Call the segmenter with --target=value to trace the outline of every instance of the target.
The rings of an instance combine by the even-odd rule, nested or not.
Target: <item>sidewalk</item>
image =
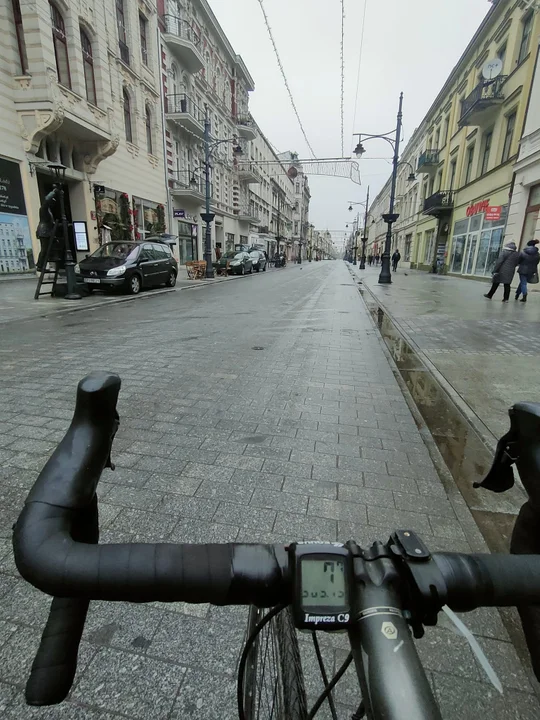
[[[392,274],[392,285],[378,285],[379,268],[369,268],[363,271],[351,266],[367,288],[392,318],[408,340],[423,353],[494,436],[498,439],[508,428],[508,407],[521,400],[540,401],[540,387],[532,380],[534,370],[540,358],[540,296],[535,293],[530,295],[528,304],[515,302],[512,295],[509,303],[502,303],[502,288],[491,301],[483,297],[490,285],[477,281],[438,275],[404,269]]]

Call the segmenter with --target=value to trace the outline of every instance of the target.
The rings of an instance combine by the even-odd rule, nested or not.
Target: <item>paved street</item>
[[[512,294],[509,303],[502,304],[502,287],[490,302],[482,296],[489,289],[489,284],[468,279],[434,275],[400,268],[392,277],[392,286],[378,285],[379,268],[372,267],[357,273],[405,334],[424,354],[476,414],[480,422],[498,439],[508,428],[507,410],[514,403],[523,400],[540,401],[540,389],[531,379],[540,356],[540,293],[530,292],[528,304],[515,302]]]
[[[244,632],[247,609],[163,604],[140,605],[92,603],[81,649],[79,669],[69,701],[51,710],[28,709],[22,691],[47,613],[48,599],[17,577],[10,548],[11,527],[38,472],[70,422],[76,382],[92,369],[117,371],[124,379],[120,402],[121,425],[112,455],[118,470],[105,472],[100,487],[101,542],[153,541],[186,542],[260,541],[281,543],[297,539],[355,540],[365,544],[399,527],[414,527],[432,550],[466,551],[482,543],[465,505],[453,488],[447,493],[436,472],[421,433],[401,391],[380,338],[344,262],[327,262],[302,265],[187,292],[177,292],[101,307],[90,312],[56,315],[0,326],[0,504],[0,713],[5,720],[110,720],[121,717],[137,720],[235,719],[235,668]],[[504,685],[503,698],[492,688],[464,639],[442,618],[439,626],[428,630],[418,646],[446,719],[532,720],[540,715],[537,698],[496,611],[481,610],[465,617]],[[339,718],[345,720],[358,708],[356,681],[349,671],[337,688]],[[329,674],[344,660],[345,638],[337,635],[322,637]],[[312,699],[321,689],[307,636],[301,637],[307,683]],[[500,324],[504,309],[515,326],[520,310],[532,321],[535,305],[517,308],[492,301],[490,322]],[[451,286],[448,278],[433,278],[433,287]],[[400,275],[391,292],[407,287]],[[507,352],[507,370],[517,359]],[[483,285],[475,285],[480,305]]]

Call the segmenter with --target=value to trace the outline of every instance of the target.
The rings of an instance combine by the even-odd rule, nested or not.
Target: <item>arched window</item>
[[[153,154],[152,129],[152,124],[151,111],[149,106],[147,104],[146,108],[145,119],[146,134],[147,150],[148,154]]]
[[[132,125],[130,99],[128,91],[124,87],[123,92],[123,104],[124,120],[125,132],[126,140],[131,143],[133,142]]]
[[[95,84],[94,66],[91,42],[86,32],[82,29],[80,31],[83,60],[84,75],[87,100],[94,105],[97,105],[97,100]]]
[[[53,40],[57,70],[58,82],[66,87],[71,89],[71,84],[69,64],[68,52],[64,21],[62,16],[58,9],[53,3],[49,3],[51,16]]]

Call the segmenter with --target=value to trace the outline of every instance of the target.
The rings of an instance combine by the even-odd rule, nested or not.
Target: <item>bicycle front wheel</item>
[[[290,608],[286,607],[269,621],[261,630],[255,639],[247,657],[243,680],[244,684],[243,699],[245,720],[306,720],[308,714],[305,688],[297,636]],[[251,607],[249,613],[247,631],[247,639],[251,637],[257,624],[264,616],[264,611]]]

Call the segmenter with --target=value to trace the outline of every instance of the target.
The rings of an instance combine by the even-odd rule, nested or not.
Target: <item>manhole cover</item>
[[[259,351],[264,350],[264,347],[262,346],[253,346],[252,349],[256,351]]]

